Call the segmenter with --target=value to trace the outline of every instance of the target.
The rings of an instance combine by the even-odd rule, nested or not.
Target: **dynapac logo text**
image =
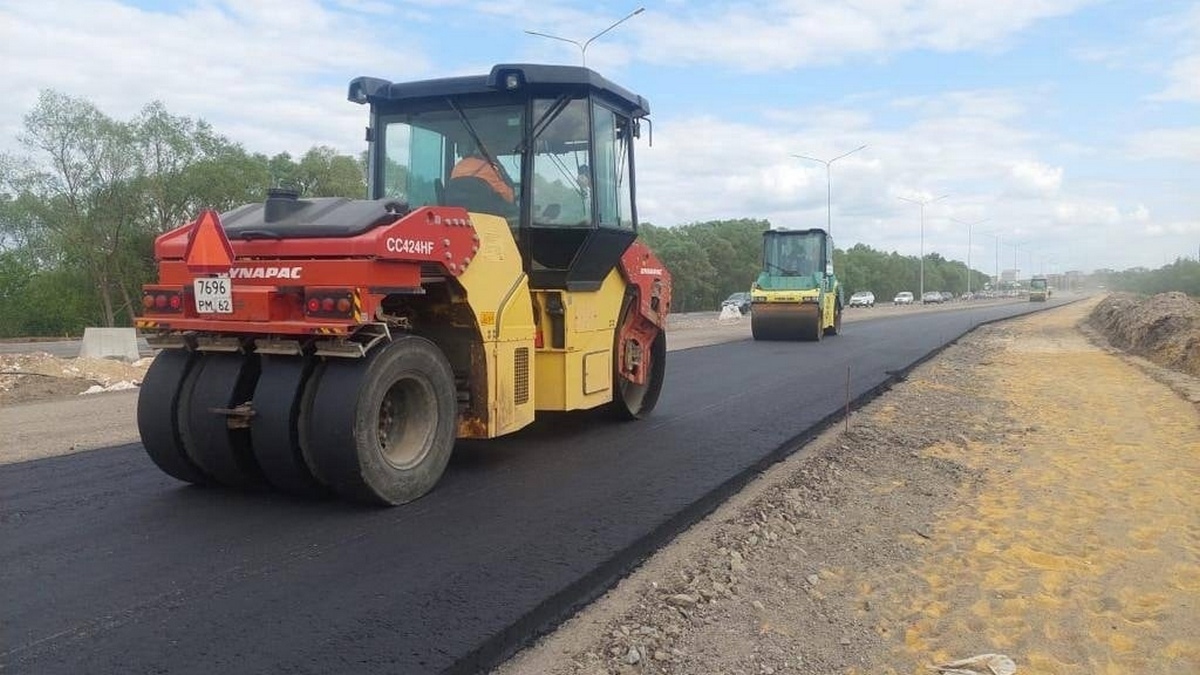
[[[233,279],[298,279],[301,277],[302,267],[246,267],[244,268],[230,268],[229,277]]]

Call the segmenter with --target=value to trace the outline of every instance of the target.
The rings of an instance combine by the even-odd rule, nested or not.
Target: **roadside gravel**
[[[1195,407],[1124,360],[1088,342],[1077,328],[1097,299],[975,331],[913,371],[905,382],[853,414],[848,433],[839,425],[769,471],[727,504],[646,561],[641,568],[554,632],[495,671],[496,675],[636,673],[818,674],[919,673],[958,659],[997,653],[995,664],[1025,673],[1200,673],[1200,415]]]

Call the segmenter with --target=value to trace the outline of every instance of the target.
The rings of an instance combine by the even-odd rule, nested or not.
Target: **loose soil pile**
[[[131,363],[111,359],[81,358],[63,359],[44,352],[0,355],[0,406],[69,397],[92,391],[114,391],[139,385],[152,359],[146,358]]]
[[[1102,332],[1112,345],[1143,357],[1165,367],[1200,376],[1200,304],[1180,292],[1168,292],[1148,297],[1125,293],[1113,294],[1101,301],[1091,313],[1088,323]]]

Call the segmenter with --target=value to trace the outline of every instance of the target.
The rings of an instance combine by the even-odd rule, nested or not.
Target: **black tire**
[[[458,415],[454,373],[439,347],[426,339],[405,335],[359,359],[330,359],[316,375],[311,403],[302,415],[308,432],[303,439],[314,474],[346,498],[374,504],[397,505],[415,500],[430,491],[441,477],[451,456],[457,433]]]
[[[253,407],[255,414],[251,421],[250,434],[253,453],[268,483],[286,493],[304,497],[329,496],[330,490],[315,478],[306,461],[301,446],[301,411],[307,384],[315,365],[314,359],[263,355],[261,359],[261,372],[254,392]]]
[[[181,412],[185,422],[182,435],[185,450],[194,463],[221,484],[237,488],[249,488],[261,486],[265,482],[252,452],[248,428],[229,429],[228,416],[212,409],[229,409],[251,400],[259,372],[259,356],[252,354],[204,353],[184,385]]]
[[[137,423],[143,446],[152,461],[165,473],[181,481],[197,484],[205,484],[212,481],[188,456],[184,448],[180,426],[180,394],[184,383],[197,360],[193,352],[177,349],[162,350],[148,368],[140,387],[137,405]]]

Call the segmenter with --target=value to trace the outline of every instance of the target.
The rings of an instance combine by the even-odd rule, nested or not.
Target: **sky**
[[[0,0],[0,152],[20,154],[22,121],[44,88],[87,99],[113,118],[131,119],[150,101],[162,101],[173,115],[201,118],[251,152],[301,154],[316,144],[358,155],[368,110],[346,100],[346,85],[359,74],[397,81],[487,72],[496,63],[531,62],[586,65],[649,100],[652,126],[636,148],[639,219],[661,227],[730,218],[765,219],[778,228],[831,227],[838,248],[861,244],[909,255],[935,252],[989,274],[1016,266],[1025,274],[1159,265],[1200,254],[1200,3],[1165,0],[792,0],[661,2],[461,0]],[[645,8],[586,47],[528,34],[532,30],[583,43],[640,7]],[[827,160],[867,145],[827,166],[797,155]]]

